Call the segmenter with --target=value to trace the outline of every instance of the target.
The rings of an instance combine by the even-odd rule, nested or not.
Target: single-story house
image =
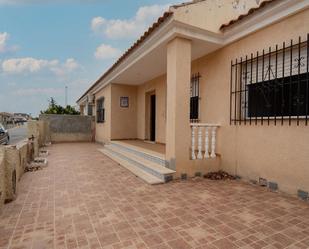
[[[240,0],[214,1],[200,0],[172,6],[103,75],[76,101],[85,115],[94,115],[96,122],[95,140],[104,144],[103,152],[141,177],[152,183],[167,181],[173,178],[185,178],[221,169],[231,174],[256,182],[268,183],[269,187],[290,193],[309,192],[309,129],[308,125],[309,89],[308,57],[309,49],[309,0]]]
[[[12,124],[13,122],[13,114],[5,112],[0,112],[0,123],[4,125],[5,127],[9,124]]]

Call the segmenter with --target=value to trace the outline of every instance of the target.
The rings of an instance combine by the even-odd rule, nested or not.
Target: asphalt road
[[[10,137],[10,144],[13,145],[14,145],[23,140],[27,138],[27,124],[23,125],[19,127],[16,127],[8,130]]]

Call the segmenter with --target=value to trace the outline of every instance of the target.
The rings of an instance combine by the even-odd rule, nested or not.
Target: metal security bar
[[[190,121],[191,123],[195,123],[199,121],[199,83],[200,77],[201,77],[199,73],[192,75],[191,80],[190,99]]]
[[[276,46],[255,54],[231,61],[230,92],[230,124],[238,125],[245,124],[262,124],[267,123],[268,125],[272,122],[274,125],[287,123],[291,126],[293,119],[298,126],[301,122],[308,126],[309,84],[309,34],[307,34],[307,39],[303,42],[300,36],[296,44],[292,39],[287,45],[284,41],[280,49]]]
[[[104,98],[101,98],[97,100],[97,115],[96,117],[97,123],[104,123],[105,121],[105,115],[104,102]]]

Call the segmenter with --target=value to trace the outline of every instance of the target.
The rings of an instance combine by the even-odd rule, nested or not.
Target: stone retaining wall
[[[28,124],[27,129],[28,127],[27,134],[28,138],[32,138],[33,142],[34,150],[34,157],[38,157],[39,153],[39,148],[43,146],[47,143],[51,142],[49,127],[49,123],[44,121],[28,121]]]
[[[18,183],[25,171],[25,167],[34,159],[34,147],[35,141],[25,141],[27,140],[21,142],[15,146],[0,146],[0,211],[1,213],[1,208],[5,202],[11,201],[15,199],[19,191],[19,187]]]

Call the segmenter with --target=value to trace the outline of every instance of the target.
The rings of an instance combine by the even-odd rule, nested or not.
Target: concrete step
[[[108,146],[116,147],[116,148],[127,151],[138,156],[147,160],[152,161],[165,167],[168,167],[168,163],[165,159],[165,155],[139,147],[118,141],[112,141]]]
[[[148,174],[149,174],[159,179],[164,182],[171,180],[175,171],[170,169],[166,167],[164,155],[151,151],[147,151],[142,148],[134,146],[119,142],[111,142],[113,143],[104,145],[104,150],[115,156],[115,155],[122,160],[131,164]]]
[[[172,170],[165,167],[154,161],[146,155],[145,156],[142,152],[138,153],[134,153],[136,152],[131,150],[127,150],[123,147],[121,147],[110,145],[105,145],[104,147],[105,149],[118,154],[121,158],[133,164],[137,167],[154,176],[164,181],[164,182],[170,180],[175,172],[175,171]]]
[[[143,180],[147,183],[152,185],[157,184],[161,184],[165,182],[161,179],[143,170],[123,157],[121,154],[109,149],[104,148],[98,150],[101,152],[124,167],[130,171],[135,175]]]
[[[122,154],[125,157],[131,161],[133,161],[138,164],[140,164],[139,167],[142,168],[149,173],[150,173],[162,179],[164,179],[164,175],[171,175],[176,172],[172,170],[164,166],[163,166],[150,158],[146,155],[146,156],[142,153],[135,153],[129,150],[128,150],[121,148],[116,147],[112,145],[105,145],[105,148],[115,151]]]

